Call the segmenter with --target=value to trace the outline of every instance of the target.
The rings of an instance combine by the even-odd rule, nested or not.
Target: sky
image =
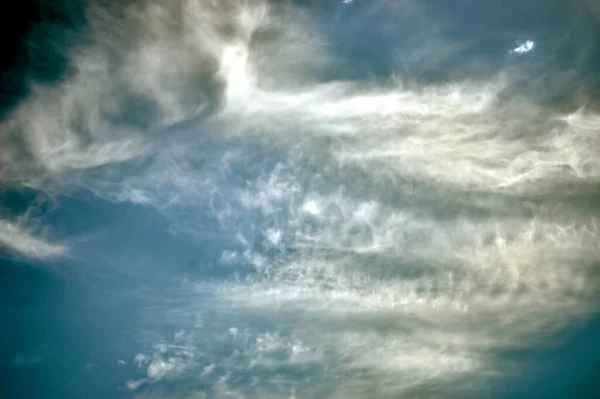
[[[599,269],[600,94],[600,8],[594,1],[354,0],[325,1],[209,0],[122,1],[30,0],[3,15],[0,75],[0,396],[14,398],[182,398],[186,399],[231,398],[596,398],[600,391],[596,383],[600,367]]]

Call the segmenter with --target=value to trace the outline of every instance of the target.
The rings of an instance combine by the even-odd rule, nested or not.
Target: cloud
[[[203,381],[218,395],[278,397],[306,389],[310,396],[355,397],[399,397],[431,384],[459,390],[447,382],[459,377],[482,381],[496,366],[492,353],[533,346],[562,327],[596,312],[592,300],[600,287],[596,276],[598,210],[578,206],[572,201],[589,202],[600,177],[599,115],[593,108],[544,102],[544,86],[534,96],[519,86],[531,71],[523,64],[453,79],[375,78],[367,83],[335,69],[356,67],[318,26],[308,10],[262,2],[169,1],[132,3],[117,11],[90,6],[90,46],[72,50],[76,73],[55,87],[38,87],[3,126],[0,180],[43,189],[85,188],[107,201],[152,207],[170,220],[173,232],[197,243],[209,242],[220,267],[232,272],[210,280],[189,281],[157,295],[165,310],[152,312],[144,327],[150,349],[133,359],[140,375],[126,384],[130,390],[151,391],[163,381]],[[428,63],[438,68],[455,64],[472,44],[445,38],[439,25],[420,34],[407,33],[413,40],[401,57],[411,66]],[[0,240],[7,248],[42,259],[66,253],[66,248],[39,239],[23,224],[0,221]],[[431,21],[436,16],[410,2],[410,14]],[[498,51],[503,58],[515,39],[511,38]],[[487,71],[489,61],[467,65]],[[172,328],[190,333],[162,334]]]
[[[49,259],[64,256],[68,251],[67,247],[59,244],[54,244],[47,242],[44,238],[37,236],[25,225],[20,221],[13,222],[5,220],[0,220],[0,245],[12,252],[15,252],[28,258],[37,259]]]
[[[516,53],[521,54],[527,53],[533,50],[535,46],[535,42],[531,40],[528,40],[520,44],[515,48],[511,50],[512,53]]]

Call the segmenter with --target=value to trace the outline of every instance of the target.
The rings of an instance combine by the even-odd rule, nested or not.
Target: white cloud
[[[12,251],[29,258],[40,259],[46,259],[53,258],[65,255],[68,251],[67,247],[56,244],[52,244],[46,241],[41,237],[34,235],[21,221],[12,222],[4,220],[0,220],[0,245]]]
[[[516,53],[521,54],[527,53],[533,50],[535,46],[535,42],[531,40],[527,40],[515,48],[511,50],[512,53]]]

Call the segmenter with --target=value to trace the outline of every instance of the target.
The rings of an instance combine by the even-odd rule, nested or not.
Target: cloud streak
[[[43,237],[37,235],[27,226],[20,221],[11,222],[6,220],[0,220],[0,246],[12,252],[23,255],[27,258],[36,259],[50,259],[65,256],[68,252],[68,248],[64,245],[48,243]]]

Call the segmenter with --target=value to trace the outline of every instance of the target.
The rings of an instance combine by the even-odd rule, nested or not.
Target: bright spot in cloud
[[[531,40],[528,40],[523,43],[522,43],[517,47],[512,50],[511,49],[511,53],[515,53],[522,54],[527,53],[534,49],[535,45],[535,42]]]
[[[251,85],[247,73],[247,53],[246,49],[240,46],[229,46],[224,50],[221,61],[221,74],[225,77],[228,86],[227,93],[228,99],[238,98],[248,92]]]
[[[270,244],[274,245],[278,245],[281,242],[282,234],[280,230],[273,229],[269,229],[267,232],[267,238]]]
[[[311,200],[311,201],[306,202],[302,207],[302,210],[312,215],[316,215],[319,213],[319,209],[317,204],[316,203],[316,202]]]

